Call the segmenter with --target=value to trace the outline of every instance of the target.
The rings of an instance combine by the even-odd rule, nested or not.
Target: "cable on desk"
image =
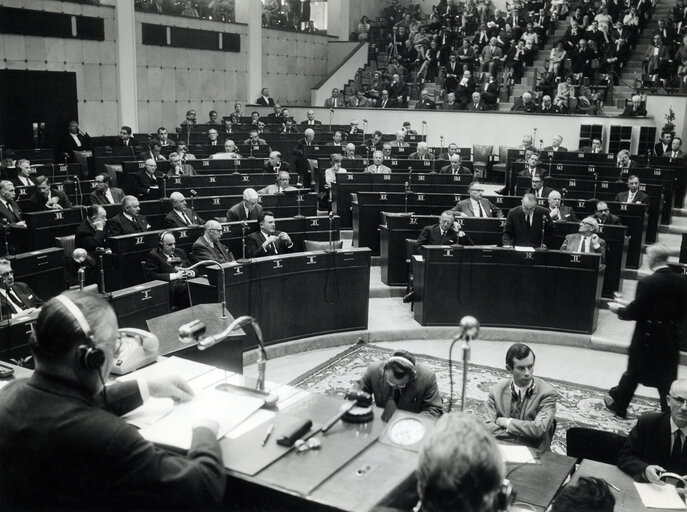
[[[339,282],[337,273],[336,258],[336,251],[324,251],[329,257],[329,261],[325,273],[325,282],[323,292],[323,298],[326,304],[333,304],[339,301],[340,295]],[[334,290],[333,297],[330,301],[328,291],[330,287],[330,282],[333,280]]]

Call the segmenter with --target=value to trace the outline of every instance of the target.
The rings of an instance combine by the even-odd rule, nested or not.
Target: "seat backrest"
[[[406,240],[405,238],[406,257],[406,261],[408,262],[412,261],[411,260],[414,253],[415,255],[416,249],[418,246],[417,241],[418,240],[414,239],[407,238]]]
[[[75,248],[75,235],[66,235],[68,236],[57,237],[55,238],[56,242],[59,247],[63,248],[65,254],[65,258],[70,259],[72,258],[72,255]]]
[[[328,241],[322,241],[304,240],[304,249],[306,252],[311,251],[329,250],[330,246]],[[333,240],[332,243],[333,248],[338,250],[343,248],[343,240]]]
[[[626,436],[609,432],[583,427],[573,427],[566,430],[566,450],[568,456],[593,460],[609,464],[616,465],[619,452],[626,440]]]

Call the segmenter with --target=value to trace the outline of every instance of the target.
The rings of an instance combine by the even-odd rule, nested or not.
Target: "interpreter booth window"
[[[327,30],[327,0],[262,0],[263,6],[262,23],[263,27],[325,34]]]

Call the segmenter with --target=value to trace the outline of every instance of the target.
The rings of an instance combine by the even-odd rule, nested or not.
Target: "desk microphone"
[[[84,291],[85,279],[85,269],[84,264],[87,258],[87,253],[85,249],[81,248],[75,248],[72,254],[73,259],[79,266],[77,273],[77,277],[80,291]]]
[[[470,356],[470,342],[479,334],[480,324],[478,320],[473,316],[463,316],[460,322],[459,334],[452,340],[449,350],[449,376],[450,384],[449,407],[449,412],[451,412],[452,405],[453,391],[452,365],[451,358],[453,347],[458,340],[464,340],[463,349],[463,378],[461,400],[461,412],[465,411],[466,391],[468,375],[468,367]]]
[[[372,411],[371,407],[372,401],[372,395],[363,391],[349,391],[345,397],[346,399],[352,401],[341,406],[339,410],[321,429],[322,433],[325,433],[333,427],[339,420],[343,418],[356,407],[365,408],[365,409],[369,408],[369,412],[365,411],[366,420],[369,421],[372,417]],[[361,418],[358,421],[359,422],[366,421]],[[354,414],[351,420],[355,421],[357,420],[352,419],[356,417]]]

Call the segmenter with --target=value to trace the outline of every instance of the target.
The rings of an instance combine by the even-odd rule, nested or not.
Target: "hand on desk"
[[[195,422],[192,426],[192,430],[198,428],[202,427],[207,428],[216,436],[218,435],[219,431],[219,425],[216,421],[211,419],[206,418],[204,419],[200,419]]]
[[[609,308],[613,313],[617,314],[619,310],[620,309],[626,305],[616,301],[613,302],[609,302],[608,305]]]
[[[665,469],[660,466],[656,465],[649,465],[645,470],[644,475],[647,480],[651,483],[663,485],[666,484],[659,479],[660,473],[665,472]]]
[[[151,396],[162,398],[171,398],[175,401],[187,402],[193,398],[194,394],[193,390],[185,380],[178,376],[166,376],[152,379],[148,381],[148,387]]]

